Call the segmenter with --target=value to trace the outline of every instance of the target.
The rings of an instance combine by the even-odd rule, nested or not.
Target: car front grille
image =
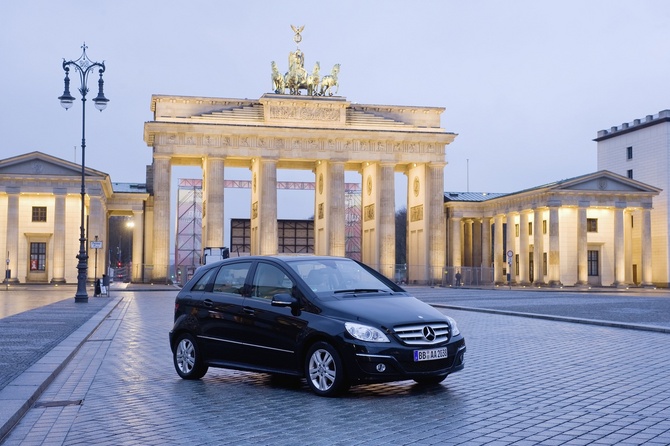
[[[429,345],[436,344],[448,341],[450,336],[450,329],[448,323],[429,323],[425,324],[420,324],[394,327],[394,332],[399,339],[406,345]]]

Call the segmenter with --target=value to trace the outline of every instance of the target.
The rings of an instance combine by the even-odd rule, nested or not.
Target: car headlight
[[[380,330],[376,328],[369,326],[350,322],[346,322],[345,327],[348,333],[355,338],[362,341],[373,342],[390,342],[386,335]]]
[[[447,316],[447,318],[451,327],[451,331],[452,331],[451,335],[454,336],[456,336],[460,334],[460,331],[455,320],[452,318]]]

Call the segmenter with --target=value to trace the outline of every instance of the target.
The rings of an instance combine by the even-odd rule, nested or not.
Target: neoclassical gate
[[[289,54],[289,72],[280,75],[276,63],[272,62],[272,92],[257,100],[154,95],[150,104],[155,120],[145,123],[144,140],[153,150],[153,200],[147,203],[147,234],[145,246],[145,278],[160,281],[167,278],[170,240],[170,190],[172,165],[200,166],[203,174],[202,246],[224,246],[224,166],[250,168],[252,180],[251,213],[251,254],[268,255],[277,253],[277,169],[297,169],[313,171],[316,184],[314,208],[315,254],[341,256],[345,255],[345,170],[360,172],[362,180],[362,260],[390,278],[394,276],[395,252],[395,172],[403,172],[407,178],[408,241],[408,270],[410,282],[440,281],[446,257],[444,205],[444,186],[445,148],[457,136],[440,127],[442,107],[375,105],[353,104],[342,96],[336,96],[339,64],[335,65],[330,74],[320,77],[318,61],[310,74],[304,68],[304,55],[299,48]],[[302,28],[293,27],[296,45],[300,42]]]
[[[403,172],[408,178],[408,267],[410,281],[440,280],[445,261],[444,181],[445,147],[457,136],[440,128],[440,118],[444,109],[436,107],[390,106],[353,104],[342,97],[321,97],[275,94],[265,94],[258,100],[171,96],[152,96],[153,121],[145,123],[144,139],[153,150],[153,203],[148,202],[147,219],[148,240],[145,263],[152,266],[147,273],[157,282],[167,277],[170,239],[170,190],[172,165],[201,166],[203,173],[203,246],[224,246],[224,166],[250,168],[252,180],[251,214],[252,236],[252,254],[269,255],[277,252],[277,169],[300,169],[314,172],[316,185],[314,209],[315,221],[315,253],[321,255],[345,255],[345,170],[352,170],[362,173],[362,260],[392,278],[395,261],[395,197],[394,172]]]

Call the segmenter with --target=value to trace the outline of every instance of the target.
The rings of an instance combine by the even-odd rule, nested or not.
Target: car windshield
[[[309,287],[318,294],[322,293],[333,294],[384,292],[402,291],[393,284],[388,282],[382,277],[377,277],[377,273],[370,271],[360,264],[352,260],[344,258],[338,259],[329,258],[325,259],[317,257],[313,259],[304,259],[288,262],[291,268],[296,271]]]

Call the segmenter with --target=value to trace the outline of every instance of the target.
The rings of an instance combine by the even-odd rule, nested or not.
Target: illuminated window
[[[45,271],[46,267],[46,243],[34,243],[30,243],[30,271]]]
[[[598,220],[593,218],[588,218],[587,221],[587,232],[598,232]]]
[[[47,208],[45,207],[33,206],[32,209],[32,221],[35,222],[46,222],[47,220]]]
[[[599,276],[599,251],[595,250],[588,250],[587,256],[588,258],[588,276]]]

